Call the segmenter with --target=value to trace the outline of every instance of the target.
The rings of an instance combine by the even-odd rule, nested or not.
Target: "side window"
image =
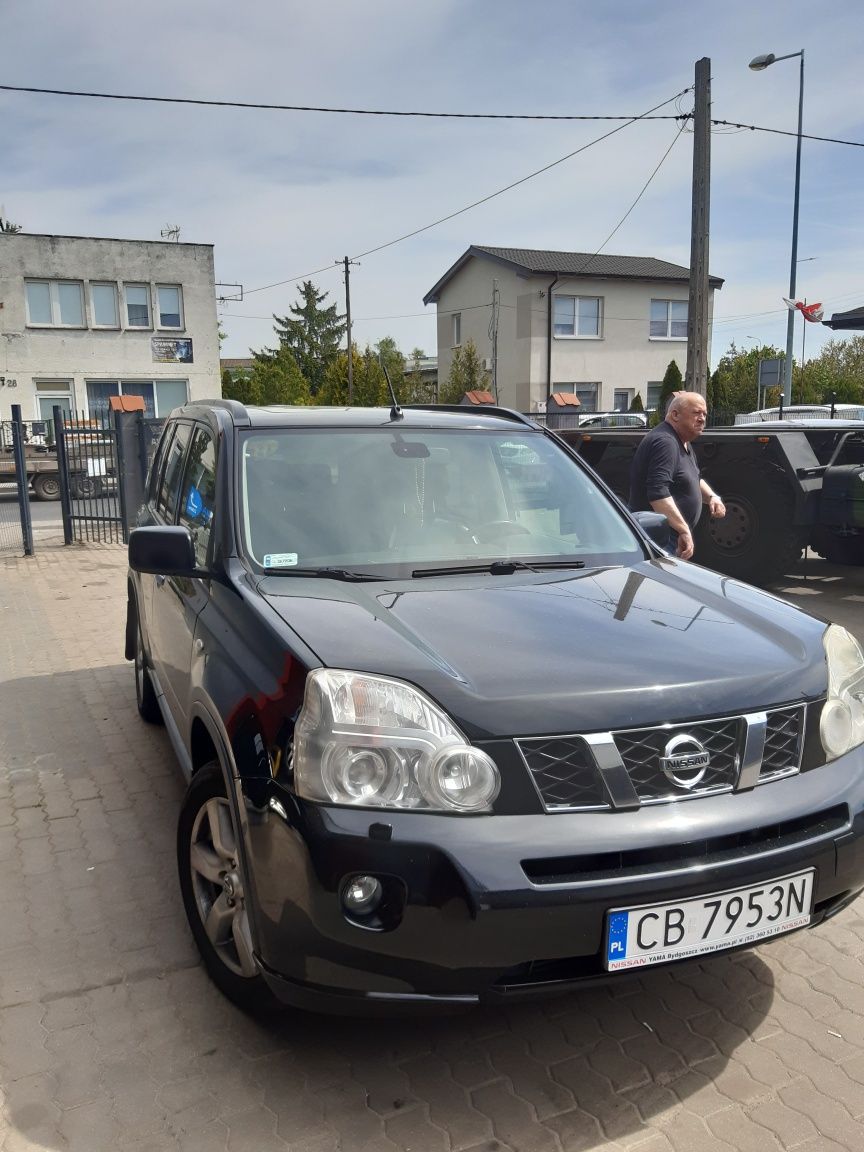
[[[176,432],[167,450],[164,469],[161,475],[156,505],[157,510],[168,523],[174,523],[183,470],[182,466],[192,429],[190,425],[177,423]]]
[[[195,548],[196,564],[200,569],[206,567],[215,505],[216,452],[214,439],[210,430],[199,426],[195,430],[186,466],[179,511],[179,523],[189,528],[192,534]]]
[[[166,457],[168,448],[174,433],[176,425],[172,423],[167,423],[159,440],[150,466],[147,490],[148,500],[155,503],[159,481]]]

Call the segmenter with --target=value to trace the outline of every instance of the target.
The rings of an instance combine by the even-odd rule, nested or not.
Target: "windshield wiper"
[[[531,564],[517,559],[502,559],[488,563],[473,565],[464,565],[412,570],[412,578],[454,575],[487,572],[493,575],[508,575],[520,569],[535,572],[558,569],[581,569],[585,567],[585,560],[537,561]]]
[[[380,581],[388,578],[384,576],[350,569],[334,567],[300,567],[292,566],[281,568],[269,568],[265,570],[265,575],[315,577],[328,578],[350,582]]]

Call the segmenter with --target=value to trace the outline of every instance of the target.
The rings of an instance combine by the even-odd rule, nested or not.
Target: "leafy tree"
[[[405,393],[405,379],[406,361],[404,355],[398,350],[395,340],[391,337],[383,337],[374,347],[379,358],[379,362],[386,367],[398,399],[404,402],[406,398]]]
[[[666,408],[668,401],[674,392],[682,390],[683,382],[681,371],[676,361],[672,360],[668,365],[662,381],[658,402],[658,411],[662,420],[665,416]]]
[[[848,338],[833,338],[824,345],[819,355],[798,368],[797,374],[793,375],[793,399],[798,391],[804,403],[830,403],[831,392],[835,394],[836,401],[846,403],[864,403],[864,335],[858,334]]]
[[[732,342],[709,379],[708,404],[710,410],[731,415],[736,413],[753,411],[758,405],[758,382],[759,360],[781,357],[781,352],[776,347],[765,345],[744,350],[739,348]],[[779,401],[779,389],[769,389],[763,406],[771,406]]]
[[[281,346],[291,351],[302,374],[308,383],[311,395],[315,396],[322,384],[327,367],[335,361],[339,354],[341,342],[346,330],[345,317],[338,314],[336,305],[322,306],[328,295],[325,291],[319,293],[311,281],[304,281],[299,289],[300,301],[289,308],[291,315],[283,317],[274,316],[276,332]]]
[[[638,391],[636,391],[629,407],[629,412],[644,412],[644,407],[641,395]]]
[[[259,398],[252,403],[271,404],[303,405],[311,402],[309,386],[291,350],[285,345],[273,352],[253,353],[253,364],[248,379],[248,385],[253,395],[257,394]]]
[[[434,402],[436,398],[437,386],[435,382],[424,380],[421,371],[421,363],[425,356],[425,351],[416,346],[411,352],[408,358],[407,369],[405,377],[405,402],[410,403],[427,403]]]
[[[474,342],[470,339],[454,350],[449,373],[446,382],[440,387],[439,402],[443,404],[455,404],[460,402],[466,391],[489,389],[489,377],[484,371]]]
[[[361,354],[355,346],[352,350],[353,402],[354,406],[372,406],[387,405],[391,403],[383,370],[375,351],[369,345]],[[327,367],[321,387],[315,398],[315,403],[335,405],[348,405],[348,366],[347,353],[343,351]]]
[[[256,405],[261,403],[260,385],[254,383],[246,373],[236,373],[226,368],[222,374],[222,394],[224,398],[236,400],[244,404]]]

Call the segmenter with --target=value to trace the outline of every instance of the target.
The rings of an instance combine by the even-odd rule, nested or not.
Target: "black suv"
[[[151,470],[147,500],[129,544],[127,658],[134,659],[138,707],[145,720],[164,722],[189,783],[177,830],[180,883],[189,923],[212,978],[233,999],[250,1006],[270,997],[322,1008],[405,1003],[455,1005],[546,990],[745,945],[821,921],[847,905],[864,885],[864,655],[852,636],[758,590],[666,555],[649,537],[662,517],[629,514],[589,468],[552,433],[506,410],[249,408],[228,400],[179,408],[167,421]]]

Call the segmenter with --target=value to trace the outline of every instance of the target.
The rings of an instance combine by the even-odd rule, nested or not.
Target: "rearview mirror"
[[[651,511],[636,511],[631,514],[649,538],[665,551],[669,551],[669,526],[667,518],[662,514]]]
[[[130,567],[137,572],[188,577],[198,574],[193,541],[189,529],[182,526],[140,527],[132,531],[129,538],[128,553]]]

